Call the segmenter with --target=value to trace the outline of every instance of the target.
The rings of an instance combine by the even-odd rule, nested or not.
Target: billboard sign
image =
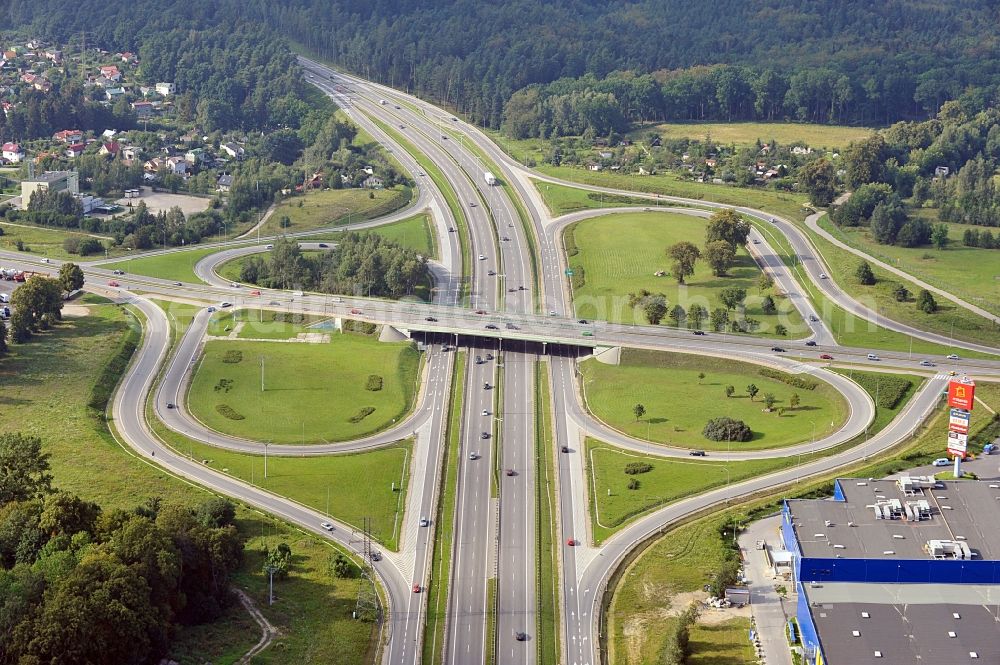
[[[959,409],[951,409],[949,417],[949,431],[954,432],[958,432],[963,434],[967,434],[969,430],[970,412]]]
[[[964,456],[967,450],[968,435],[956,432],[949,432],[947,449],[949,453],[960,455]]]
[[[971,411],[973,406],[975,385],[971,380],[954,380],[949,382],[948,393],[948,405],[953,408]]]

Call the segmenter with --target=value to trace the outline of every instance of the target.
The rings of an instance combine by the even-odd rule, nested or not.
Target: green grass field
[[[598,192],[590,192],[577,188],[532,179],[533,184],[540,193],[548,209],[553,215],[558,216],[581,210],[623,206],[640,206],[645,207],[656,206],[655,202],[639,198],[605,194]]]
[[[666,294],[670,308],[677,303],[687,308],[696,302],[710,310],[720,306],[719,293],[725,287],[741,287],[747,290],[747,315],[761,322],[758,334],[774,335],[775,325],[782,324],[790,331],[805,331],[804,321],[787,298],[773,296],[778,309],[776,314],[764,314],[760,307],[762,296],[758,294],[757,283],[761,271],[744,249],[739,251],[736,264],[726,277],[713,277],[710,267],[703,261],[697,262],[694,276],[687,277],[685,285],[679,285],[669,274],[671,261],[664,252],[667,247],[681,241],[690,241],[699,246],[704,245],[706,222],[701,218],[673,213],[638,212],[604,216],[575,223],[564,230],[563,243],[569,255],[568,264],[575,273],[573,294],[576,316],[625,323],[646,323],[643,313],[627,307],[628,294],[643,289]],[[658,269],[668,272],[666,277],[653,276]]]
[[[633,518],[660,506],[734,482],[782,469],[796,463],[797,459],[777,458],[728,463],[666,458],[633,453],[588,437],[585,442],[586,458],[591,507],[597,511],[592,522],[595,541],[599,544]],[[653,468],[645,473],[630,475],[624,472],[625,465],[631,462],[649,463]],[[629,489],[630,481],[638,482],[637,488]]]
[[[152,256],[135,258],[130,260],[125,259],[100,266],[109,270],[122,270],[126,272],[126,276],[114,279],[123,284],[128,284],[128,276],[132,274],[195,284],[203,283],[195,274],[194,267],[198,262],[208,256],[221,250],[217,247],[195,247],[188,250],[170,252]]]
[[[821,438],[841,427],[846,417],[847,407],[842,397],[829,385],[817,380],[818,386],[813,390],[798,388],[761,375],[759,366],[729,360],[691,355],[623,349],[622,365],[612,366],[590,359],[580,365],[587,404],[596,417],[631,436],[669,445],[714,450],[727,450],[727,442],[712,442],[702,435],[702,429],[709,418],[727,416],[745,421],[755,434],[751,442],[730,444],[733,450],[755,450],[781,447]],[[785,408],[784,415],[764,412],[763,398],[769,392],[776,397],[775,409]],[[632,408],[637,402],[645,405],[646,413],[640,421],[634,418]],[[745,389],[751,382],[761,390],[753,402],[747,395]],[[790,409],[789,400],[793,393],[799,394],[801,402],[798,408]],[[724,390],[727,385],[735,386],[735,396],[727,399]],[[705,373],[705,379],[698,379],[699,373]]]
[[[395,211],[408,203],[412,195],[410,188],[398,187],[391,189],[374,190],[360,189],[334,189],[313,191],[287,199],[278,205],[260,230],[261,235],[279,235],[283,233],[299,232],[362,221]],[[289,226],[280,227],[280,220],[284,217],[289,217]]]
[[[845,250],[835,246],[805,227],[803,222],[802,227],[825,259],[831,277],[845,292],[880,314],[892,319],[927,331],[983,344],[998,346],[1000,331],[989,321],[942,297],[937,297],[938,311],[932,314],[925,314],[916,308],[915,299],[919,287],[875,266],[871,266],[878,282],[875,286],[865,286],[858,283],[854,273],[862,259]],[[912,293],[910,302],[902,303],[896,301],[892,292],[894,285],[902,282]]]
[[[732,123],[663,123],[640,126],[628,134],[635,140],[642,141],[652,132],[666,139],[686,138],[702,141],[709,137],[714,143],[725,145],[733,144],[744,145],[755,143],[758,139],[763,143],[769,143],[772,139],[784,145],[800,142],[815,149],[845,148],[852,142],[863,139],[874,131],[868,128],[804,123],[791,123],[736,122]]]
[[[727,185],[718,185],[683,179],[671,173],[643,176],[615,173],[607,171],[593,172],[581,167],[541,165],[536,170],[545,175],[579,183],[633,191],[711,201],[738,206],[747,206],[802,220],[807,214],[802,206],[808,199],[803,195],[756,188],[743,188]]]
[[[49,454],[55,486],[100,503],[106,512],[117,508],[130,509],[155,496],[166,502],[192,506],[212,496],[209,492],[170,476],[116,443],[87,403],[108,360],[116,353],[132,319],[123,309],[100,298],[85,296],[80,302],[91,310],[87,317],[70,318],[24,345],[14,345],[0,363],[0,431],[24,431],[42,438],[45,451]],[[370,662],[371,627],[349,618],[357,596],[356,582],[335,580],[325,571],[332,547],[244,507],[237,512],[238,528],[247,538],[245,560],[234,582],[247,592],[281,634],[276,645],[256,658],[255,662],[286,665],[297,665],[308,660],[359,665]],[[238,603],[214,624],[181,628],[171,646],[170,656],[181,662],[233,663],[259,640],[259,629]],[[267,578],[261,572],[260,533],[271,548],[283,539],[291,544],[295,557],[291,578],[276,585],[277,603],[267,607]],[[183,326],[184,310],[176,308],[178,324]]]
[[[961,241],[962,235],[966,229],[979,230],[983,228],[960,224],[948,224],[950,242],[943,251],[931,246],[911,248],[880,244],[875,241],[866,227],[837,227],[826,216],[819,221],[821,227],[840,240],[914,276],[996,314],[1000,314],[1000,251],[963,246]],[[931,217],[931,223],[938,223],[936,217]]]
[[[69,237],[88,237],[88,234],[79,233],[58,229],[51,229],[27,225],[0,223],[0,229],[3,233],[0,237],[0,250],[12,252],[17,252],[17,241],[21,241],[26,249],[22,252],[27,256],[32,258],[45,257],[63,260],[83,261],[103,258],[103,253],[99,256],[82,257],[67,253],[63,247],[64,241]],[[111,252],[111,256],[123,253],[122,248],[114,248]],[[110,240],[104,236],[96,236]]]
[[[409,343],[380,343],[376,339],[354,334],[332,334],[330,343],[313,344],[235,341],[210,341],[205,346],[204,354],[197,367],[187,398],[191,412],[209,427],[235,436],[278,443],[312,443],[349,440],[384,429],[403,417],[412,408],[419,364],[419,352]],[[365,389],[369,375],[382,376],[383,388],[375,391]],[[366,408],[374,408],[373,412],[354,424],[348,420]],[[241,361],[226,363],[227,354],[241,354]],[[261,357],[264,357],[264,389],[261,393]],[[220,405],[228,415],[219,412]]]

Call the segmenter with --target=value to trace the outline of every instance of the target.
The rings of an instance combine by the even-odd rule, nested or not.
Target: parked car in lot
[[[938,467],[944,467],[948,466],[952,462],[947,458],[938,458],[933,461],[933,466]]]

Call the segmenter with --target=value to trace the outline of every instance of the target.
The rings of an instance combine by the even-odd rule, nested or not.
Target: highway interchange
[[[600,663],[600,603],[611,574],[632,550],[679,519],[714,505],[844,466],[904,441],[936,406],[949,369],[982,377],[1000,377],[1000,360],[933,360],[938,366],[929,372],[908,354],[879,352],[880,361],[869,361],[869,350],[840,347],[792,273],[768,243],[773,231],[787,237],[810,281],[831,301],[862,318],[892,330],[959,349],[997,352],[988,346],[960,342],[887,320],[820,276],[826,270],[806,236],[792,223],[749,208],[736,208],[758,222],[749,248],[812,328],[807,339],[782,344],[789,353],[771,353],[772,342],[710,333],[702,337],[671,329],[575,321],[559,233],[566,225],[590,215],[614,213],[606,208],[552,219],[529,178],[559,182],[524,169],[477,129],[416,98],[335,71],[303,58],[309,81],[334,98],[352,120],[388,148],[417,183],[419,193],[409,209],[350,227],[368,228],[404,218],[417,210],[430,209],[440,258],[433,268],[436,290],[433,304],[397,302],[262,290],[254,297],[246,287],[235,288],[214,272],[221,263],[271,241],[250,236],[218,244],[220,250],[195,266],[204,284],[186,284],[132,275],[120,278],[122,289],[94,288],[134,306],[143,315],[144,339],[109,409],[116,432],[138,454],[174,474],[246,502],[358,553],[361,544],[353,527],[214,470],[164,444],[148,425],[147,408],[170,429],[210,445],[259,454],[264,445],[208,430],[184,409],[186,381],[202,347],[210,313],[202,309],[171,353],[170,321],[164,311],[138,292],[209,303],[223,301],[339,316],[360,309],[362,318],[414,334],[437,333],[428,343],[419,397],[412,414],[388,430],[358,441],[307,446],[269,445],[267,455],[328,454],[374,448],[412,435],[415,441],[400,549],[372,563],[383,589],[388,619],[380,650],[382,663],[420,663],[423,648],[426,594],[422,593],[429,581],[455,353],[442,350],[442,335],[453,335],[467,350],[459,470],[444,652],[445,662],[458,665],[492,662],[511,665],[537,662],[537,555],[536,549],[535,386],[536,360],[552,386],[553,441],[556,460],[561,663],[584,665]],[[632,439],[595,420],[582,406],[574,352],[545,355],[542,342],[560,349],[626,346],[716,355],[816,375],[834,386],[846,399],[851,415],[841,429],[825,438],[774,451],[713,454],[713,460],[795,455],[832,447],[865,433],[875,414],[872,400],[858,385],[805,359],[829,351],[838,361],[932,374],[898,418],[863,444],[799,466],[723,487],[665,506],[630,523],[598,547],[591,536],[582,440],[588,434],[633,451],[684,457],[688,451]],[[443,192],[393,137],[398,133],[435,165],[455,192],[463,220],[456,220]],[[492,160],[509,189],[485,185],[479,153]],[[91,285],[106,283],[112,274],[97,261],[83,266]],[[471,259],[463,272],[459,225],[467,227]],[[721,207],[708,202],[656,196],[657,203]],[[635,193],[564,183],[572,186],[631,196]],[[695,208],[677,207],[677,213],[705,215]],[[495,606],[489,607],[491,579],[496,585]],[[33,264],[32,270],[52,270],[57,264]],[[21,254],[3,257],[29,265]],[[322,521],[334,522],[333,532],[319,527]],[[489,616],[496,616],[492,644]]]

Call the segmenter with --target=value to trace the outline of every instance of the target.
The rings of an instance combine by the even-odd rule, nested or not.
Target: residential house
[[[132,109],[136,112],[137,118],[142,119],[151,117],[153,115],[154,109],[152,102],[146,101],[132,102]]]
[[[113,157],[117,156],[121,149],[120,144],[116,141],[111,141],[107,142],[104,142],[99,150],[99,155],[109,155]]]
[[[168,96],[174,94],[175,90],[174,83],[170,82],[159,82],[155,84],[155,91],[159,94],[163,96]]]
[[[30,85],[33,85],[36,79],[38,78],[36,74],[30,72],[26,72],[21,75],[20,79],[21,81]]]
[[[135,160],[141,158],[141,148],[134,146],[128,146],[121,149],[121,154],[125,160]]]
[[[803,146],[795,146],[791,148],[792,155],[807,155],[812,153],[812,148],[807,147]]]
[[[936,177],[940,178],[944,178],[948,176],[950,172],[950,167],[941,165],[936,167],[934,173]]]
[[[3,51],[3,59],[7,61],[11,61],[17,58],[17,53],[13,50],[9,49]]]
[[[137,56],[131,52],[125,52],[120,54],[121,62],[128,64],[137,62]]]
[[[80,156],[86,148],[86,144],[81,142],[79,143],[74,143],[70,145],[66,148],[65,153],[66,157],[72,159]]]
[[[203,148],[194,148],[187,151],[184,156],[185,160],[191,164],[196,166],[205,161],[206,155]]]
[[[233,143],[224,143],[220,145],[221,150],[223,151],[231,157],[237,159],[242,159],[245,153],[245,151],[243,147]]]
[[[118,100],[124,98],[125,94],[125,90],[119,87],[117,88],[109,88],[105,90],[105,95],[107,100],[113,102]]]
[[[589,163],[587,166],[588,170],[593,171],[600,171],[602,168],[601,164],[597,163]]]
[[[165,165],[167,173],[172,173],[176,175],[187,175],[189,165],[184,157],[176,156],[167,158]]]
[[[140,94],[144,97],[147,97],[155,93],[155,88],[151,86],[140,86],[139,89]]]
[[[144,162],[143,167],[145,172],[154,174],[158,172],[163,164],[163,160],[159,158],[154,158]]]
[[[69,144],[80,143],[83,139],[83,133],[81,130],[71,129],[67,129],[55,133],[52,138],[54,140]]]
[[[322,173],[316,171],[308,181],[308,186],[313,189],[318,189],[322,187],[324,183],[324,179]],[[378,187],[381,187],[381,181],[379,181]]]
[[[117,130],[111,129],[107,129],[102,132],[102,138],[110,139],[117,135]]]
[[[35,78],[33,85],[34,89],[41,92],[47,92],[51,91],[52,87],[52,83],[45,77],[40,76]]]
[[[233,176],[228,174],[224,174],[219,176],[217,183],[217,188],[219,192],[229,192],[232,186],[233,182]]]
[[[113,82],[117,82],[121,80],[122,75],[117,66],[118,65],[101,66],[100,69],[101,76]]]
[[[60,50],[49,49],[45,51],[45,57],[53,63],[58,65],[62,61],[63,55]]]
[[[602,160],[603,159],[611,159],[613,155],[614,154],[608,151],[602,151],[598,153]]]
[[[709,168],[715,168],[717,164],[717,160],[713,158],[709,158],[705,160],[705,165]]]
[[[384,181],[380,178],[376,176],[372,175],[364,180],[362,184],[364,188],[373,189],[382,189],[384,186]]]
[[[4,101],[0,106],[2,106],[3,111],[5,115],[9,115],[10,111],[14,109],[16,105],[11,102]]]
[[[2,144],[2,157],[9,162],[19,162],[23,160],[26,155],[20,145],[12,142]]]

